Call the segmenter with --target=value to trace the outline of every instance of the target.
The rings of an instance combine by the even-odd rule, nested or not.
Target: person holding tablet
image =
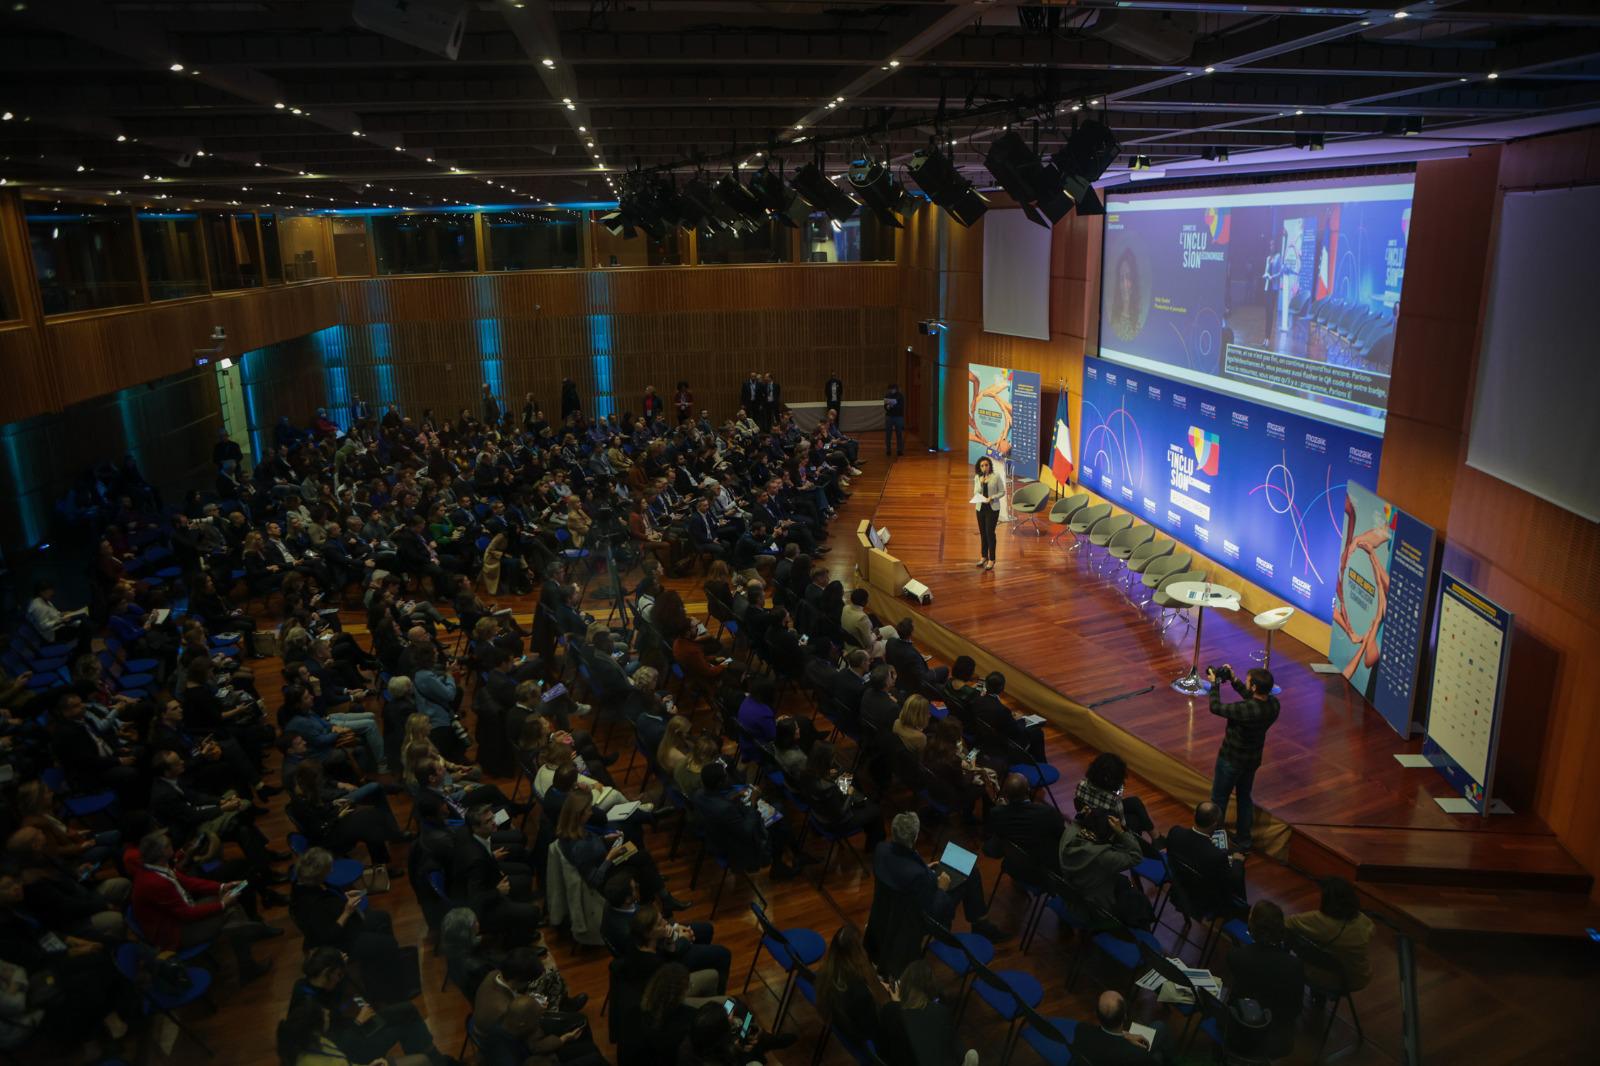
[[[958,865],[928,865],[916,851],[921,819],[913,812],[898,813],[891,823],[890,839],[878,845],[874,853],[874,892],[865,937],[866,948],[882,972],[898,975],[911,960],[920,957],[925,933],[923,914],[949,926],[959,903],[973,931],[995,942],[1006,938],[1004,932],[987,920],[988,905],[974,855],[969,863],[958,852],[949,852],[949,862],[967,863],[968,874],[957,880]]]
[[[996,551],[996,531],[1000,516],[1000,510],[1007,494],[1006,480],[1003,472],[997,469],[989,456],[984,456],[976,462],[973,486],[973,495],[970,501],[975,507],[980,538],[981,556],[978,566],[991,571],[994,567]]]

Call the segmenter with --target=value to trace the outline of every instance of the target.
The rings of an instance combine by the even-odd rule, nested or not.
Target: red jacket
[[[202,920],[218,913],[223,909],[220,897],[221,886],[216,882],[173,871],[175,877],[194,902],[186,903],[178,889],[168,878],[142,866],[128,869],[133,876],[132,907],[135,918],[148,941],[161,950],[175,950],[181,946],[181,930],[184,925]]]

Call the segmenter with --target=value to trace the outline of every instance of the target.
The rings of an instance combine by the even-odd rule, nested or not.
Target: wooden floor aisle
[[[1078,609],[1073,591],[1086,580],[1059,559],[1060,549],[1001,530],[1000,569],[981,580],[970,569],[976,546],[966,540],[969,521],[915,522],[924,475],[910,466],[881,501],[887,464],[866,450],[869,466],[833,528],[840,545],[864,516],[888,517],[897,551],[934,553],[919,572],[934,573],[941,620],[994,623],[992,607],[963,606],[956,590],[965,582],[993,581],[1010,598],[1046,587],[1067,592],[1045,621],[1015,610],[1001,640],[1037,642],[1041,671],[1072,659],[1102,664],[1062,678],[1064,692],[1089,700],[1144,683],[1165,682],[1177,669],[1181,649],[1145,634],[1112,657],[1094,642],[1094,626],[1123,625]],[[1464,942],[1420,950],[1418,964],[1426,1061],[1440,1063],[1587,1062],[1597,1028],[1585,994],[1594,990],[1591,958],[1573,945]],[[301,942],[283,910],[270,910],[267,917],[288,929],[288,935],[264,945],[276,969],[241,994],[227,962],[215,990],[216,1014],[187,1016],[216,1051],[215,1066],[269,1066],[276,1062],[272,1039],[301,960]],[[850,857],[841,857],[820,888],[812,878],[777,883],[756,875],[779,926],[809,926],[829,937],[841,922],[865,923],[872,892],[872,881]],[[462,1043],[467,1006],[455,989],[440,990],[444,964],[433,951],[409,884],[402,880],[372,903],[391,913],[401,943],[422,945],[423,993],[419,1001],[441,1048],[454,1055]],[[1064,986],[1072,940],[1059,936],[1049,917],[1025,959],[1013,939],[1003,944],[994,966],[1026,968],[1046,987],[1045,1015],[1091,1018],[1093,1000],[1104,985],[1092,965],[1071,993]],[[1357,999],[1368,1042],[1344,1061],[1356,1063],[1400,1062],[1400,1019],[1392,942],[1381,932],[1375,946],[1374,982]],[[606,991],[607,958],[603,950],[580,948],[550,930],[549,947],[573,990],[591,994],[589,1013],[603,1042],[607,1023],[597,1013]],[[716,919],[717,939],[733,950],[735,988],[742,982],[758,937],[744,889],[730,885]],[[1270,860],[1255,858],[1248,869],[1252,896],[1274,898],[1292,913],[1313,905],[1317,890],[1309,880]],[[651,836],[652,848],[676,894],[694,899],[686,918],[706,918],[713,885],[687,890],[692,848],[668,862],[666,833]],[[988,1066],[998,1066],[1004,1029],[976,1002],[969,1009],[960,1034]],[[1050,731],[1047,758],[1062,771],[1059,801],[1069,804],[1071,787],[1093,754],[1060,732]],[[802,1000],[790,1016],[804,1039],[777,1058],[786,1066],[810,1060],[816,1018]],[[1188,820],[1188,811],[1134,779],[1128,789],[1145,797],[1160,828]],[[267,708],[277,710],[282,684],[278,660],[252,663]],[[1197,753],[1212,743],[1179,700],[1165,709],[1171,731],[1192,730]],[[1304,789],[1307,803],[1321,790],[1335,802],[1362,803],[1361,794],[1341,797],[1349,777],[1314,779]],[[1001,890],[992,917],[1003,929],[1014,930],[1020,921],[1019,898],[1007,887]],[[941,492],[957,475],[940,467],[947,459],[906,460],[929,467],[929,491]],[[280,847],[289,828],[279,796],[262,826]],[[704,612],[697,577],[673,581],[695,613]],[[191,1042],[180,1039],[169,1060],[188,1064],[208,1061]],[[1343,754],[1316,755],[1317,729],[1309,728],[1294,740],[1313,758],[1339,761]],[[852,552],[838,549],[829,559],[829,567],[849,585]],[[755,983],[749,1000],[760,1016],[769,1019],[774,1003]],[[1219,629],[1217,648],[1242,650],[1243,637]],[[530,598],[501,599],[526,621],[534,605]],[[1157,1012],[1153,998],[1143,995],[1134,1010],[1141,1019]],[[1304,1032],[1296,1062],[1310,1062],[1314,1040]],[[1322,712],[1333,721],[1353,713],[1330,702]],[[1329,1047],[1349,1042],[1353,1033],[1340,1023]],[[1031,1049],[1019,1045],[1016,1062],[1036,1062]],[[827,1063],[848,1061],[832,1044]],[[984,860],[984,876],[992,879],[997,864]],[[362,621],[353,611],[345,616],[353,629]],[[795,699],[787,711],[810,713]],[[1161,929],[1163,942],[1175,941],[1173,930]],[[1063,654],[1086,641],[1090,650]],[[407,814],[402,795],[396,813]]]

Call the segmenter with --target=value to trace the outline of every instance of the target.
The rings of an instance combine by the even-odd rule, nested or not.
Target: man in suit
[[[1183,878],[1185,888],[1197,906],[1227,914],[1242,912],[1247,907],[1243,855],[1218,846],[1213,839],[1213,834],[1222,827],[1221,808],[1207,799],[1195,805],[1192,827],[1174,827],[1167,836],[1168,862],[1173,868],[1173,876]]]
[[[953,889],[949,873],[937,872],[915,851],[921,823],[917,813],[906,811],[895,816],[890,825],[890,839],[879,843],[874,851],[874,892],[865,935],[865,946],[882,972],[899,973],[910,960],[921,957],[924,932],[923,914],[949,927],[960,904],[974,932],[996,941],[1005,939],[1005,934],[986,919],[987,905],[978,868],[957,888]]]
[[[731,961],[730,949],[714,943],[714,926],[709,922],[673,923],[654,905],[640,903],[637,881],[630,879],[611,886],[602,920],[602,935],[608,948],[619,957],[637,949],[652,952],[664,961],[682,964],[691,974],[690,995],[695,996],[715,996],[726,990]]]
[[[874,729],[879,738],[887,737],[899,715],[900,703],[896,694],[897,672],[893,666],[884,663],[873,667],[867,676],[859,705],[859,718],[862,723]]]
[[[254,941],[282,935],[283,930],[249,919],[240,905],[240,895],[223,891],[230,886],[184,874],[173,866],[174,849],[165,829],[149,833],[139,842],[140,865],[133,870],[132,908],[145,939],[159,950],[177,951],[223,938],[236,956],[240,985],[246,984],[268,973],[272,965],[255,960],[249,947]]]
[[[1097,1025],[1079,1024],[1073,1043],[1073,1053],[1098,1066],[1153,1066],[1170,1061],[1170,1044],[1164,1023],[1158,1022],[1154,1025],[1155,1038],[1152,1042],[1128,1031],[1129,1019],[1126,1001],[1121,992],[1105,991],[1097,1001],[1096,1014]]]
[[[702,769],[702,791],[691,800],[697,818],[706,835],[707,844],[713,850],[727,856],[737,867],[748,872],[770,866],[773,879],[793,877],[799,869],[784,860],[783,853],[789,842],[786,828],[781,821],[769,827],[764,824],[753,790],[733,788],[726,767],[719,761],[713,761]]]
[[[853,727],[858,718],[865,689],[870,659],[866,652],[860,649],[853,649],[844,655],[844,665],[833,675],[832,694],[846,716],[846,724]]]
[[[970,713],[978,723],[986,725],[996,734],[1022,747],[1034,760],[1042,762],[1045,754],[1043,732],[1039,725],[1027,726],[1000,700],[1006,685],[1005,674],[995,670],[984,678],[984,692],[973,701]],[[1012,761],[1004,750],[992,753]],[[980,735],[980,748],[984,744]]]
[[[482,396],[481,405],[483,422],[486,426],[493,427],[498,425],[503,415],[502,405],[493,395],[490,384],[484,383],[481,388]]]
[[[711,514],[709,498],[701,497],[696,500],[694,512],[689,516],[687,527],[689,538],[693,549],[697,552],[707,552],[720,559],[726,557],[730,549],[730,541],[724,539]]]
[[[904,682],[902,688],[909,692],[930,693],[940,691],[950,672],[946,666],[931,668],[913,641],[914,623],[912,617],[908,616],[899,620],[895,625],[896,636],[887,641],[884,654],[887,662],[894,666],[898,675]]]
[[[1260,900],[1251,908],[1248,920],[1251,943],[1230,948],[1226,958],[1230,1001],[1254,999],[1270,1012],[1270,1021],[1257,1046],[1248,1050],[1265,1058],[1286,1057],[1293,1049],[1296,1024],[1302,1010],[1306,981],[1304,963],[1284,947],[1285,919],[1281,908],[1271,901]]]
[[[94,729],[87,719],[85,702],[75,691],[67,690],[60,695],[53,709],[50,730],[52,747],[69,781],[78,788],[108,787],[115,790],[128,809],[138,809],[143,777],[136,765],[138,758],[135,752],[103,736]]]
[[[537,937],[542,918],[541,909],[531,900],[532,876],[528,867],[513,860],[514,854],[509,847],[495,842],[495,812],[489,805],[481,804],[467,809],[465,827],[457,833],[450,863],[449,894],[452,900],[463,902],[477,914],[484,927],[510,944],[528,944]]]
[[[825,404],[828,411],[839,413],[842,403],[843,384],[836,370],[831,372],[825,384]]]
[[[768,372],[763,375],[761,384],[762,394],[762,404],[766,419],[764,426],[770,427],[778,418],[781,407],[781,386],[773,377],[772,373]]]
[[[271,864],[291,858],[289,853],[268,848],[266,839],[254,823],[257,809],[236,794],[229,793],[219,798],[199,791],[182,779],[186,766],[183,756],[174,751],[157,752],[154,761],[157,777],[152,786],[149,807],[157,822],[187,842],[201,832],[215,833],[221,840],[238,843],[254,876],[262,884],[282,884],[288,881],[287,875],[271,870]]]
[[[759,424],[764,424],[764,418],[762,404],[764,396],[764,390],[756,371],[751,371],[747,380],[741,387],[740,394],[740,404],[749,416]]]
[[[1020,773],[1006,774],[1001,786],[999,802],[992,807],[985,821],[985,854],[1004,857],[1008,865],[1007,872],[1037,885],[1042,884],[1041,872],[1059,873],[1057,850],[1065,825],[1062,814],[1052,805],[1035,800],[1027,781]],[[1011,869],[1012,857],[999,845],[1001,841],[1011,844],[1033,860],[1026,869]]]

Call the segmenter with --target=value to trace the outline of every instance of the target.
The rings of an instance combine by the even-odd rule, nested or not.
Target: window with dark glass
[[[722,230],[709,235],[702,231],[699,237],[699,262],[709,264],[726,264],[783,262],[788,260],[788,232],[777,233],[779,223],[769,221],[745,232]]]
[[[328,220],[320,217],[298,216],[284,216],[278,224],[284,280],[288,282],[311,280],[328,275],[328,268],[324,261],[327,255]],[[361,258],[365,263],[364,231]]]
[[[364,217],[351,218],[333,218],[331,222],[333,249],[337,276],[369,275],[371,271],[368,240],[367,221]]]
[[[470,213],[409,213],[371,216],[371,229],[378,274],[401,274],[467,272],[477,270],[477,256],[474,215]]]
[[[490,271],[506,271],[579,267],[581,263],[578,216],[568,212],[508,211],[487,213],[482,216],[487,247],[486,266]]]
[[[277,219],[275,215],[262,213],[258,217],[266,280],[271,284],[283,281],[281,257],[281,248],[278,234]]]
[[[143,297],[135,247],[133,213],[127,207],[29,201],[25,210],[34,268],[46,314],[83,311],[142,302]]]
[[[191,212],[141,212],[138,216],[140,244],[151,301],[159,301],[207,294],[210,290],[200,232],[199,216]]]
[[[833,222],[823,213],[812,213],[807,219],[805,237],[805,261],[812,262],[892,261],[895,257],[895,229],[883,223],[871,212],[863,208],[852,218],[843,222]]]
[[[262,285],[261,255],[254,215],[248,212],[208,212],[202,216],[206,233],[206,242],[213,289],[218,291],[254,287]]]

